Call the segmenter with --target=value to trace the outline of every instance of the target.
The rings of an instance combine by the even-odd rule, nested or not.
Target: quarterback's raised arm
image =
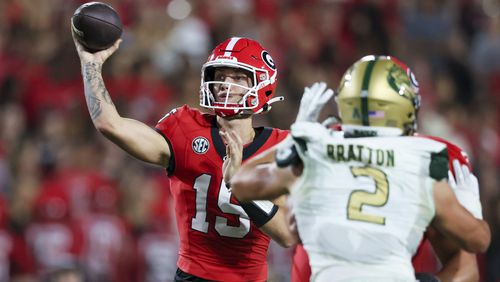
[[[85,97],[88,109],[94,125],[103,135],[133,156],[146,162],[167,167],[171,154],[166,140],[156,131],[145,124],[135,120],[121,117],[117,111],[115,106],[105,86],[102,76],[102,67],[105,61],[118,49],[121,39],[108,49],[93,53],[86,52],[83,47],[78,41],[74,39],[75,44],[81,63]]]

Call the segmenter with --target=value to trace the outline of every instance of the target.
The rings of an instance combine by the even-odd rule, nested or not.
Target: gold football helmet
[[[344,130],[348,133],[359,135],[411,135],[416,131],[417,123],[417,113],[420,106],[420,97],[418,89],[418,84],[413,74],[407,66],[395,58],[387,56],[366,56],[353,64],[344,75],[339,87],[336,99]]]

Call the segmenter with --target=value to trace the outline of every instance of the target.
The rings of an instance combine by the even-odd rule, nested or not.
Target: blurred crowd
[[[104,0],[116,9],[124,24],[123,43],[104,67],[104,78],[115,104],[122,115],[143,121],[152,126],[172,108],[186,104],[197,106],[199,101],[200,69],[211,49],[218,43],[232,36],[246,36],[260,41],[273,57],[278,69],[278,95],[285,96],[285,101],[274,106],[271,112],[258,118],[257,123],[285,129],[293,122],[304,87],[322,79],[335,89],[345,69],[362,56],[370,54],[394,55],[412,67],[419,81],[423,104],[419,117],[419,132],[448,139],[467,151],[480,184],[483,212],[491,227],[494,239],[488,253],[478,257],[483,281],[500,281],[500,46],[500,2],[495,0],[216,0],[209,1],[182,0]],[[0,0],[0,281],[171,281],[176,268],[177,236],[166,172],[134,160],[101,136],[94,129],[85,104],[79,63],[70,32],[70,19],[74,11],[84,1],[48,0]],[[290,251],[271,245],[269,281],[289,281]],[[333,101],[323,115],[336,114]]]

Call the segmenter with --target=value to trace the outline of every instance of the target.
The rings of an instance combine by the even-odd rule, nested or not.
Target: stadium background
[[[424,105],[419,117],[421,132],[446,138],[469,152],[474,171],[479,178],[484,215],[492,227],[493,241],[488,253],[479,257],[482,281],[500,281],[500,134],[500,2],[493,0],[383,0],[376,1],[334,0],[216,0],[210,1],[160,0],[108,1],[119,13],[125,26],[121,48],[105,65],[104,74],[109,91],[122,115],[143,121],[152,126],[173,107],[187,103],[197,107],[201,66],[215,44],[231,36],[246,36],[260,41],[274,58],[279,70],[278,94],[285,96],[285,102],[275,105],[269,114],[258,117],[257,124],[287,128],[293,121],[304,86],[323,79],[336,88],[344,69],[366,54],[391,54],[410,64],[419,81]],[[76,266],[95,281],[170,281],[175,267],[177,235],[169,198],[168,183],[163,170],[146,165],[127,156],[97,133],[93,127],[84,102],[79,63],[70,35],[70,16],[83,1],[52,0],[0,0],[0,281],[36,281],[57,268],[64,274]],[[269,258],[270,262],[269,281],[289,281],[290,251],[272,245]]]

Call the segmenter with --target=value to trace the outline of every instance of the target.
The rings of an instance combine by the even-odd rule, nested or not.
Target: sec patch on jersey
[[[210,144],[207,138],[200,136],[193,139],[192,144],[192,148],[195,153],[199,154],[203,154],[207,152],[209,148]]]

